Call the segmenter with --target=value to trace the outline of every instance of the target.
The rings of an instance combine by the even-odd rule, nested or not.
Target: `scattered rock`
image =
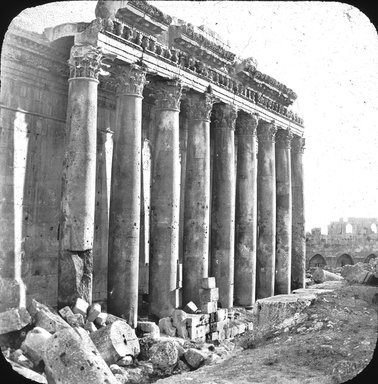
[[[115,374],[120,374],[122,375],[125,371],[117,364],[111,364],[109,367],[112,373]]]
[[[72,312],[75,314],[81,314],[85,320],[89,305],[86,301],[80,298],[77,298],[75,303],[73,307],[72,308]]]
[[[24,351],[27,356],[31,359],[36,367],[43,359],[45,345],[47,341],[53,335],[46,330],[40,327],[36,327],[29,332],[28,332],[24,341],[21,346],[22,351]]]
[[[176,347],[174,343],[170,341],[161,341],[163,342],[158,342],[151,347],[149,352],[152,364],[153,364],[154,368],[162,370],[173,368],[176,364],[178,360],[178,352]]]
[[[376,278],[373,273],[367,270],[366,266],[370,264],[362,263],[358,263],[354,265],[346,265],[342,268],[341,275],[343,277],[350,283],[355,283],[372,285],[378,282]]]
[[[94,322],[98,327],[101,327],[106,325],[106,322],[108,314],[106,313],[100,313],[97,317]]]
[[[4,312],[0,313],[0,335],[19,330],[31,323],[32,319],[28,312],[25,308],[13,308]]]
[[[100,315],[101,311],[101,305],[98,303],[94,303],[89,306],[87,313],[87,321],[90,322],[94,322],[96,318]]]
[[[139,367],[147,374],[145,375],[152,375],[154,370],[153,368],[153,364],[150,362],[144,361],[142,361],[138,363]]]
[[[315,283],[322,283],[326,281],[338,281],[343,280],[343,277],[334,273],[327,271],[323,270],[321,267],[317,267],[314,271],[312,275],[312,278]]]
[[[73,314],[70,314],[68,315],[66,320],[69,325],[73,327],[84,327],[84,319],[82,315],[83,314],[77,313]]]
[[[136,368],[127,368],[127,373],[128,379],[127,383],[130,384],[141,384],[148,383],[148,376],[149,376],[144,369],[139,367],[134,367]]]
[[[73,316],[74,315],[70,307],[68,306],[64,306],[66,307],[61,308],[58,312],[61,316],[63,319],[67,321],[67,317],[69,316]]]
[[[93,322],[89,322],[87,321],[84,326],[84,329],[88,331],[90,333],[97,331],[97,329]]]
[[[35,382],[43,384],[47,384],[48,383],[46,377],[38,373],[33,370],[16,363],[8,359],[7,360],[11,365],[14,370],[15,371],[27,379],[31,380]]]
[[[11,359],[15,362],[24,367],[32,369],[34,365],[33,366],[33,362],[28,359],[23,353],[23,350],[19,349],[16,349],[11,355]]]
[[[197,312],[198,308],[194,302],[190,301],[191,302],[188,302],[184,308],[183,308],[185,312],[191,314],[195,314]]]
[[[177,330],[177,332],[178,336],[188,340],[189,336],[187,328],[187,320],[188,316],[187,313],[182,310],[178,309],[174,310],[171,316],[173,325]]]
[[[139,339],[140,351],[139,356],[138,354],[138,359],[143,360],[149,360],[150,358],[150,349],[157,341],[156,339],[150,336],[146,336]]]
[[[193,369],[197,369],[204,362],[207,355],[203,352],[197,349],[191,348],[185,352],[184,357],[186,361]]]
[[[160,337],[160,331],[159,327],[156,323],[148,321],[138,321],[137,326],[137,332],[140,336],[144,336],[148,334],[153,337],[158,338]]]
[[[177,368],[181,374],[183,372],[188,372],[192,370],[192,369],[187,363],[182,360],[179,360],[177,366]]]
[[[116,362],[116,365],[124,367],[129,366],[133,364],[133,357],[129,355],[127,355],[125,356]]]
[[[159,328],[160,332],[169,336],[173,336],[172,337],[176,336],[177,331],[175,327],[173,326],[171,317],[166,317],[159,320]]]

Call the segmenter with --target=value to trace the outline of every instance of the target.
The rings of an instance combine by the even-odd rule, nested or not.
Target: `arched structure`
[[[337,259],[336,266],[337,267],[342,267],[346,265],[354,265],[354,262],[351,256],[347,254],[343,254]]]
[[[375,254],[371,254],[367,256],[364,262],[367,263],[371,262],[370,261],[370,260],[378,258],[377,257],[377,255]]]
[[[327,263],[324,257],[319,254],[314,255],[309,261],[309,268],[314,267],[321,267],[323,268]]]

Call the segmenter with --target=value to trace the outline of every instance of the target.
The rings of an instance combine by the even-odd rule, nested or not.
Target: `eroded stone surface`
[[[14,308],[7,311],[0,313],[0,335],[14,331],[20,330],[31,322],[31,318],[28,312],[25,308]]]

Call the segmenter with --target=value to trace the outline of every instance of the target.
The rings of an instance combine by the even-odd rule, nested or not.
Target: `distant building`
[[[328,235],[321,234],[320,228],[313,228],[310,233],[306,233],[306,264],[307,268],[322,266],[333,268],[341,267],[348,264],[354,264],[358,262],[368,262],[370,259],[378,256],[378,236],[377,232],[378,226],[378,222],[376,218],[348,218],[345,222],[342,218],[337,221],[331,222],[328,226]]]

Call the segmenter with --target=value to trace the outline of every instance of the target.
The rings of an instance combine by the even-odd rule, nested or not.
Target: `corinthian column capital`
[[[102,62],[104,58],[101,48],[88,45],[76,45],[71,48],[71,53],[70,58],[68,62],[70,70],[70,79],[75,78],[87,78],[97,80],[103,66]]]
[[[124,66],[117,66],[114,72],[114,74],[117,86],[117,95],[120,96],[124,95],[131,96],[142,97],[144,86],[149,82],[146,79],[146,72],[140,67],[134,64],[130,65]]]
[[[155,82],[152,86],[152,91],[156,98],[155,103],[157,109],[164,110],[169,110],[180,111],[180,106],[182,91],[182,86],[180,81],[175,79],[176,80],[159,81]]]
[[[237,108],[231,105],[221,104],[215,104],[213,109],[214,111],[214,125],[216,129],[227,129],[234,130],[237,116]]]
[[[294,134],[292,141],[292,152],[299,153],[304,153],[305,145],[305,138],[295,135]]]
[[[188,118],[188,120],[195,120],[210,121],[210,116],[212,109],[214,101],[214,96],[210,93],[206,92],[202,94],[198,93],[192,93],[188,94],[186,99],[187,101],[187,106],[185,110]]]
[[[256,131],[258,123],[258,114],[256,113],[251,114],[246,112],[242,111],[239,115],[236,121],[236,128],[238,136],[256,136]]]
[[[270,122],[268,122],[260,120],[259,124],[257,128],[257,134],[259,142],[268,141],[272,142],[273,144],[275,141],[275,137],[277,130],[274,120]]]
[[[293,136],[293,135],[292,131],[288,128],[287,130],[282,129],[278,129],[276,135],[276,147],[286,149],[290,149]]]

